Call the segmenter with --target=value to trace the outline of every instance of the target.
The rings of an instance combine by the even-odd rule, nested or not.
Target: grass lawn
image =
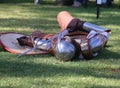
[[[101,8],[101,12],[100,19],[96,19],[96,9],[94,6],[90,6],[87,8],[77,8],[62,6],[55,6],[51,4],[43,4],[39,6],[36,6],[32,3],[24,3],[14,4],[10,3],[12,4],[0,4],[0,32],[17,32],[21,33],[30,34],[34,31],[37,30],[41,30],[42,32],[49,33],[58,33],[60,29],[56,19],[58,12],[65,10],[70,12],[73,16],[81,19],[104,27],[109,28],[112,30],[108,44],[98,56],[92,60],[87,61],[85,60],[76,61],[68,62],[63,62],[56,60],[55,56],[49,55],[42,55],[28,56],[24,56],[18,59],[15,59],[17,55],[12,54],[8,52],[7,52],[0,47],[0,88],[120,88],[120,70],[116,70],[120,68],[120,15],[120,11],[117,7],[111,8]]]

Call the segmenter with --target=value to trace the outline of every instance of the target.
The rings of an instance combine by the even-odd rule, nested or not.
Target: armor
[[[35,37],[33,41],[34,47],[37,46],[38,46],[38,49],[46,50],[50,50],[52,46],[51,47],[51,42],[45,39],[36,38]],[[39,47],[39,45],[40,45],[40,46]]]
[[[89,43],[93,53],[99,52],[101,49],[102,51],[102,49],[105,45],[107,43],[109,36],[110,35],[106,32],[100,32],[102,33],[98,32],[92,30],[88,35],[87,38],[89,39]]]
[[[69,61],[74,59],[76,59],[74,58],[79,56],[79,52],[77,52],[76,43],[75,45],[76,42],[69,37],[67,36],[65,36],[65,37],[59,40],[58,41],[55,45],[54,48],[56,58],[63,61]]]
[[[16,47],[23,47],[25,46],[34,47],[30,50],[28,50],[27,53],[26,52],[21,55],[27,54],[32,50],[32,51],[36,49],[42,51],[39,53],[43,54],[45,50],[47,53],[53,51],[53,53],[56,57],[58,59],[64,61],[68,61],[81,58],[81,57],[87,59],[87,60],[91,59],[99,53],[103,48],[108,41],[109,40],[110,30],[106,28],[100,26],[87,22],[81,20],[77,18],[72,17],[70,13],[66,11],[63,11],[59,13],[57,17],[58,22],[61,28],[61,31],[57,34],[51,34],[43,33],[39,31],[36,31],[31,34],[31,36],[23,36],[25,35],[16,38],[16,40],[15,40],[13,36],[11,40],[12,40],[16,41],[18,43]],[[5,42],[1,39],[3,38],[5,40],[3,36],[5,36],[2,34],[0,39],[1,45],[6,45],[1,42]],[[17,35],[15,34],[14,34],[12,35]],[[12,45],[14,44],[12,43],[11,43]],[[12,52],[11,50],[10,52]]]
[[[109,32],[110,32],[110,30],[106,28],[93,24],[88,22],[84,22],[82,26],[82,27],[85,31],[89,32],[93,30],[99,32],[106,32],[104,31]]]
[[[67,35],[69,33],[69,29],[67,29],[65,30],[58,35],[58,37],[57,41],[54,45],[54,53],[57,59],[65,61],[73,60],[75,57],[79,56],[77,50],[76,45],[77,47],[77,43],[74,41],[76,40],[74,40],[68,36],[64,36]]]

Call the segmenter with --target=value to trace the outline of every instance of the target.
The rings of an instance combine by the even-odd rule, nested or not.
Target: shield
[[[17,40],[17,38],[24,36],[26,36],[24,34],[16,33],[1,33],[0,36],[0,46],[4,48],[5,50],[14,54],[21,54],[27,51],[28,50],[32,49],[34,47],[24,46],[20,46]],[[50,52],[38,49],[36,49],[34,50],[27,53],[27,54],[31,55],[38,54],[47,54]]]

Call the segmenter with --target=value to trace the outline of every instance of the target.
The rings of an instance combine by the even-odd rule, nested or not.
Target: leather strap
[[[90,46],[89,41],[85,36],[84,38],[82,38],[80,45],[81,48],[81,52],[84,58],[88,60],[92,59],[93,57],[93,55],[92,50]]]
[[[87,38],[88,33],[80,31],[75,31],[77,32],[71,32],[65,36],[69,36],[73,39],[78,40],[80,40],[76,42],[79,43],[80,49],[80,50],[82,54],[85,59],[89,60],[94,57],[93,56],[92,50],[90,46],[89,41]]]

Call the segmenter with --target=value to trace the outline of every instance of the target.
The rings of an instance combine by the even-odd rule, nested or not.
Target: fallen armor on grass
[[[89,60],[93,58],[98,55],[100,51],[101,51],[108,41],[109,40],[110,30],[106,28],[92,24],[88,22],[83,21],[77,18],[72,17],[70,13],[66,11],[63,11],[59,13],[57,17],[58,22],[61,28],[61,31],[57,34],[51,34],[43,33],[40,31],[34,31],[30,36],[17,33],[2,33],[0,37],[0,42],[2,47],[8,51],[12,53],[19,54],[19,56],[21,56],[25,54],[46,54],[50,53],[55,55],[57,59],[65,61],[68,61],[76,59],[83,58]]]

